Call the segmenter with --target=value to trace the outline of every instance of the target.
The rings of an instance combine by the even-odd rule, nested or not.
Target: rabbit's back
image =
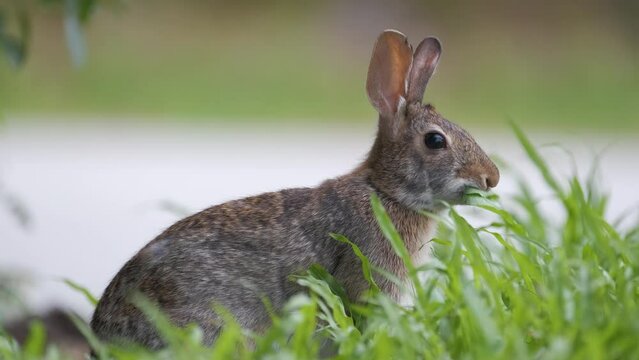
[[[130,304],[128,297],[135,290],[154,302],[179,326],[197,322],[205,331],[205,337],[211,341],[217,334],[219,325],[211,304],[218,304],[231,311],[243,327],[259,330],[270,322],[261,299],[267,298],[277,309],[294,293],[301,289],[288,278],[317,262],[349,285],[348,290],[354,296],[366,287],[360,272],[352,270],[358,263],[351,250],[330,237],[331,232],[342,233],[358,243],[365,243],[364,239],[379,236],[376,226],[370,224],[369,196],[372,190],[364,179],[348,177],[328,180],[317,188],[289,189],[233,201],[209,208],[176,223],[139,251],[122,269],[107,288],[94,314],[92,326],[98,335],[107,339],[122,338],[158,348],[162,343],[138,309]]]

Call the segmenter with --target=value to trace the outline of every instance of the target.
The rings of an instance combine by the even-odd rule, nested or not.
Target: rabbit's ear
[[[396,114],[401,98],[406,98],[407,81],[407,77],[412,61],[412,49],[408,43],[406,36],[399,32],[392,30],[385,30],[378,38],[373,51],[369,67],[366,87],[368,96],[371,103],[383,118],[391,118]]]
[[[437,66],[441,53],[441,44],[437,38],[431,37],[424,39],[418,46],[413,57],[413,61],[408,83],[407,103],[421,102],[423,98],[427,83],[433,74]]]

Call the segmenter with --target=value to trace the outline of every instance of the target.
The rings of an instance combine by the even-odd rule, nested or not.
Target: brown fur
[[[459,200],[466,186],[485,188],[496,185],[499,178],[498,170],[471,137],[462,129],[441,117],[432,106],[416,101],[407,104],[405,99],[421,99],[425,87],[439,58],[440,44],[434,37],[423,40],[426,45],[415,56],[415,62],[421,68],[408,77],[413,62],[412,51],[403,34],[387,31],[380,35],[372,57],[367,91],[372,103],[380,113],[378,135],[367,159],[349,174],[326,181],[314,188],[288,189],[229,202],[209,208],[174,224],[147,245],[123,267],[106,289],[96,309],[91,324],[99,338],[111,341],[132,341],[151,348],[161,347],[164,343],[138,309],[129,302],[131,293],[138,291],[153,301],[179,326],[195,322],[202,327],[206,342],[212,342],[218,334],[221,324],[212,309],[212,304],[219,304],[230,310],[242,326],[259,331],[269,325],[269,317],[262,303],[265,296],[278,310],[291,295],[302,290],[288,278],[316,263],[320,264],[342,283],[351,299],[356,300],[367,287],[359,262],[349,247],[332,239],[329,232],[343,234],[356,244],[375,266],[394,274],[401,279],[406,278],[406,270],[377,225],[370,204],[371,193],[378,195],[414,258],[435,228],[434,221],[420,214],[419,210],[438,211],[440,200],[454,202]],[[423,139],[433,130],[446,136],[447,148],[429,149]],[[397,300],[400,295],[399,287],[384,277],[375,275],[381,289]],[[410,81],[425,82],[410,86]]]

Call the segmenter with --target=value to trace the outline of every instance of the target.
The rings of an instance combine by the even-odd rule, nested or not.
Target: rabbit
[[[174,324],[182,326],[192,323],[200,325],[205,343],[212,344],[221,330],[221,322],[212,305],[217,304],[228,310],[243,328],[260,333],[270,325],[270,316],[263,303],[265,297],[276,311],[294,294],[304,290],[289,277],[304,271],[313,264],[320,264],[343,285],[349,298],[355,302],[368,287],[357,258],[350,247],[331,238],[330,233],[340,233],[355,243],[374,265],[406,280],[406,269],[382,233],[374,217],[370,201],[371,193],[378,196],[403,239],[412,256],[416,257],[423,244],[431,239],[436,229],[436,221],[422,214],[420,210],[441,211],[441,202],[459,203],[467,186],[488,190],[499,183],[499,170],[467,132],[444,118],[429,104],[422,104],[423,94],[440,58],[441,44],[435,37],[424,38],[414,52],[405,35],[395,30],[386,30],[377,38],[368,70],[366,88],[370,102],[379,114],[377,134],[371,149],[364,161],[348,174],[324,181],[318,187],[287,189],[232,201],[211,207],[177,222],[145,246],[125,264],[108,286],[98,303],[90,324],[98,338],[110,342],[131,342],[154,350],[166,345],[140,310],[129,301],[131,293],[140,293],[159,307]],[[375,280],[382,291],[395,300],[400,298],[400,286],[386,277],[376,275]]]

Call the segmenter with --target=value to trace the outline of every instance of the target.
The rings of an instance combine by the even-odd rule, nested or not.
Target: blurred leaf
[[[333,293],[339,297],[345,305],[349,305],[350,301],[346,293],[346,291],[340,283],[324,268],[318,264],[312,264],[308,270],[308,274],[315,278],[320,280],[326,283],[329,287],[332,293]]]
[[[214,344],[214,348],[211,359],[223,359],[242,358],[239,355],[243,354],[246,349],[244,338],[241,327],[231,313],[227,310],[220,306],[214,306],[215,312],[223,319],[224,327],[219,336]]]
[[[78,16],[79,14],[79,19],[82,24],[85,24],[93,13],[99,1],[95,0],[80,0],[79,9]]]
[[[307,288],[313,293],[317,295],[321,300],[318,304],[321,310],[319,318],[325,322],[326,331],[330,333],[334,340],[339,342],[352,344],[353,341],[362,335],[356,327],[353,319],[347,312],[347,304],[343,301],[347,298],[340,285],[338,286],[340,295],[334,292],[328,282],[322,279],[333,279],[322,267],[315,266],[305,275],[297,277],[296,282],[300,285]]]
[[[485,191],[475,187],[471,187],[469,186],[464,189],[464,196],[469,196],[474,195],[482,197],[493,200],[497,200],[499,196],[491,191]]]
[[[26,229],[30,226],[32,222],[31,217],[25,205],[15,196],[6,193],[2,194],[0,188],[0,201],[7,207],[9,211],[23,228]]]
[[[22,40],[23,45],[24,43],[25,48],[27,47],[31,38],[31,24],[30,17],[28,11],[26,7],[20,7],[17,13],[17,18],[20,37]]]
[[[174,201],[168,200],[161,200],[159,203],[159,207],[163,210],[177,216],[185,217],[194,213],[184,206]]]
[[[490,206],[494,208],[499,208],[501,207],[498,201],[498,196],[491,192],[485,191],[472,187],[466,187],[464,191],[462,202],[467,205],[480,206]]]
[[[440,245],[447,246],[451,246],[452,244],[452,242],[448,240],[436,238],[436,237],[430,240],[432,241],[432,242]]]
[[[24,63],[26,56],[26,52],[24,44],[18,40],[8,35],[4,34],[0,34],[0,46],[5,55],[13,66],[18,67]]]
[[[384,208],[378,196],[374,192],[371,195],[371,203],[374,214],[383,234],[389,241],[394,251],[402,260],[410,273],[415,271],[409,252],[404,243],[402,238],[393,224],[388,214]]]
[[[98,304],[98,299],[93,295],[92,295],[88,289],[76,283],[69,279],[63,279],[63,282],[70,287],[84,295],[84,296],[94,307]]]
[[[65,0],[65,11],[64,24],[65,34],[69,51],[72,61],[75,66],[80,66],[85,64],[86,60],[86,47],[84,37],[84,33],[81,22],[80,14],[81,8],[80,0]]]
[[[25,63],[29,41],[30,39],[31,27],[28,13],[25,6],[18,6],[16,10],[14,11],[18,29],[17,35],[10,34],[8,27],[9,27],[7,17],[8,15],[0,7],[0,48],[11,64],[15,67],[20,67]]]
[[[0,359],[13,359],[20,358],[21,349],[17,341],[5,333],[4,331],[0,326]]]
[[[45,328],[42,322],[38,320],[34,320],[30,325],[29,332],[28,336],[24,345],[24,353],[28,359],[29,358],[38,359],[43,357],[46,347],[46,333]]]
[[[89,326],[85,321],[75,314],[69,314],[69,317],[74,324],[76,328],[80,331],[89,344],[91,350],[97,355],[98,359],[104,360],[105,359],[109,359],[108,354],[108,350],[106,346],[97,338]]]
[[[540,172],[546,182],[555,192],[558,197],[563,198],[563,190],[551,172],[546,162],[537,151],[523,131],[513,122],[510,123],[516,136],[530,159]]]
[[[501,333],[497,325],[494,321],[494,318],[490,316],[490,311],[472,285],[473,284],[466,284],[463,288],[463,292],[465,303],[470,311],[469,313],[474,318],[473,325],[479,332],[489,346],[494,349],[501,343]]]
[[[344,236],[339,234],[331,233],[330,236],[339,241],[346,244],[350,245],[352,249],[355,254],[359,259],[361,263],[362,269],[363,274],[365,279],[368,283],[371,291],[375,294],[379,292],[380,290],[373,277],[372,272],[372,268],[369,260],[361,251],[357,245],[352,242]]]
[[[130,301],[144,314],[146,318],[156,329],[161,337],[167,344],[170,347],[178,348],[183,346],[185,344],[181,340],[184,336],[184,335],[175,330],[168,316],[162,312],[157,304],[140,292],[135,292],[130,295]]]

